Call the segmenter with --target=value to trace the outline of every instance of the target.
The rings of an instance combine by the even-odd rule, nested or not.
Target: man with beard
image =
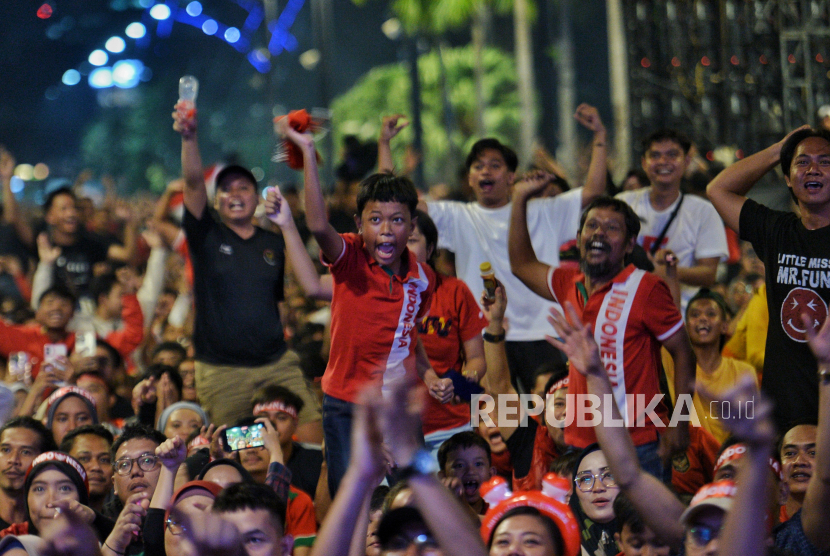
[[[685,452],[689,442],[688,421],[684,421],[658,435],[666,409],[659,397],[660,347],[665,347],[672,356],[675,366],[675,392],[691,396],[695,373],[695,360],[681,316],[672,299],[668,286],[656,276],[625,264],[625,256],[632,252],[639,232],[640,220],[628,205],[618,199],[600,198],[588,205],[582,215],[577,240],[580,253],[580,268],[554,268],[538,260],[532,246],[527,226],[526,211],[528,198],[545,184],[542,175],[530,175],[514,188],[509,243],[511,270],[526,286],[539,295],[562,304],[569,300],[579,313],[583,323],[590,325],[601,349],[602,359],[611,379],[615,396],[635,444],[643,468],[668,483],[671,469],[660,461],[671,454]],[[587,397],[585,378],[570,368],[568,397],[573,400],[565,424],[565,442],[580,449],[596,442],[593,407]],[[658,456],[661,435],[664,443]],[[638,401],[634,395],[645,395]]]
[[[0,430],[0,530],[7,528],[10,524],[25,522],[27,517],[26,502],[26,492],[24,486],[27,471],[35,457],[46,451],[54,450],[54,443],[51,433],[39,422],[29,417],[18,417],[6,423]]]

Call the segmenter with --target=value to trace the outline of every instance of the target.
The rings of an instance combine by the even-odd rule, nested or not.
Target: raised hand
[[[384,449],[381,419],[381,409],[382,397],[375,387],[369,387],[361,392],[359,401],[355,408],[351,439],[351,459],[350,466],[354,466],[362,478],[375,484],[380,481],[390,468],[389,461]]]
[[[524,198],[533,196],[541,192],[550,182],[555,177],[551,174],[542,170],[535,170],[526,173],[519,181],[514,184],[513,189],[513,195],[517,197]]]
[[[802,319],[806,333],[808,343],[819,364],[826,364],[830,363],[830,323],[830,319],[826,319],[820,329],[816,330],[816,323],[812,321],[810,317],[802,313]]]
[[[195,134],[197,129],[197,124],[196,109],[188,101],[178,101],[174,107],[174,111],[172,115],[174,121],[173,128],[175,131],[181,134],[183,138],[188,139],[192,138]]]
[[[176,436],[167,440],[156,448],[155,453],[164,467],[175,472],[186,458],[187,450],[185,442],[180,437]]]
[[[146,513],[149,506],[150,500],[147,493],[141,492],[133,495],[129,497],[123,509],[119,515],[114,527],[107,539],[105,545],[113,551],[123,553],[134,538],[141,534],[142,530],[142,521]]]
[[[605,128],[599,115],[598,110],[594,107],[585,103],[583,103],[578,106],[574,118],[582,125],[595,133],[605,131]]]
[[[278,226],[281,228],[294,222],[293,221],[290,207],[285,197],[281,195],[279,187],[268,187],[264,204],[267,217]]]
[[[585,376],[603,376],[604,370],[600,358],[598,347],[591,331],[590,325],[584,325],[570,302],[565,302],[564,307],[568,318],[559,313],[556,309],[551,309],[548,320],[553,326],[559,338],[546,335],[546,340],[558,349],[565,353],[575,369]]]
[[[14,156],[4,146],[0,145],[0,182],[7,183],[13,175],[14,169],[16,162]]]
[[[45,264],[52,264],[61,256],[61,248],[57,246],[53,246],[50,241],[46,232],[41,232],[37,238],[37,244],[39,260]]]
[[[278,136],[288,140],[302,149],[310,148],[314,148],[314,141],[313,136],[310,131],[302,132],[302,133],[292,128],[289,124],[288,117],[284,117],[275,121],[274,126],[275,132]]]
[[[396,115],[384,116],[382,122],[379,140],[384,142],[388,142],[398,134],[403,129],[409,125],[409,122],[404,115],[400,114],[394,114]]]
[[[255,420],[256,423],[261,423],[264,427],[262,438],[264,443],[264,447],[269,453],[271,461],[275,461],[280,463],[284,463],[283,459],[284,457],[280,442],[279,434],[269,419],[263,417]]]
[[[698,384],[696,389],[699,394],[706,399],[719,400],[721,407],[731,407],[728,417],[723,415],[718,416],[720,423],[733,435],[748,445],[761,449],[768,449],[776,440],[776,428],[772,419],[773,403],[761,395],[757,388],[754,378],[750,376],[744,376],[735,387],[724,393],[715,394]],[[753,407],[749,413],[747,407]],[[747,402],[752,402],[751,406]]]

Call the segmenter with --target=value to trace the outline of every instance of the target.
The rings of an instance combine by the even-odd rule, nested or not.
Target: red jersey
[[[473,295],[467,285],[457,278],[437,275],[435,291],[431,298],[428,314],[420,321],[418,332],[432,366],[438,375],[442,376],[451,369],[461,372],[465,359],[463,343],[478,336],[488,324]],[[469,404],[442,404],[431,396],[427,396],[426,406],[423,412],[423,431],[425,435],[436,431],[459,427],[470,422],[470,411]]]
[[[291,485],[289,489],[288,501],[286,507],[286,512],[285,535],[292,535],[294,542],[294,546],[302,546],[311,547],[316,537],[317,527],[315,513],[313,502],[309,495]]]
[[[714,470],[720,445],[711,433],[702,427],[697,427],[689,424],[690,443],[685,454],[672,458],[672,485],[677,493],[694,495],[703,485],[710,483],[714,480]]]
[[[542,490],[542,478],[550,471],[550,467],[554,460],[559,457],[559,453],[544,424],[538,422],[535,416],[531,417],[538,423],[533,441],[531,465],[528,474],[518,479],[513,472],[513,492],[523,491]]]
[[[671,296],[668,286],[658,277],[629,265],[609,283],[595,292],[586,300],[578,287],[584,283],[584,275],[577,269],[555,268],[549,274],[549,285],[551,293],[560,305],[569,300],[585,324],[590,324],[604,365],[610,379],[615,399],[636,446],[657,440],[657,428],[650,418],[645,417],[641,426],[631,426],[655,395],[659,395],[659,371],[661,367],[660,344],[683,327],[683,320]],[[590,420],[594,416],[586,410],[591,402],[582,398],[587,392],[585,377],[571,367],[570,372],[568,419],[565,429],[565,442],[581,449],[597,441],[592,426],[577,426],[580,418]],[[662,419],[667,412],[662,400],[654,410]],[[645,397],[636,400],[634,394]]]
[[[430,298],[435,288],[435,274],[428,265],[419,263],[407,248],[402,255],[402,269],[408,270],[404,277],[392,275],[366,252],[362,237],[356,234],[341,234],[344,240],[344,249],[338,260],[330,264],[333,281],[333,297],[331,305],[331,345],[328,365],[322,380],[323,391],[332,397],[354,403],[360,390],[368,383],[388,385],[408,374],[415,375],[415,349],[417,342],[417,324],[427,312]]]

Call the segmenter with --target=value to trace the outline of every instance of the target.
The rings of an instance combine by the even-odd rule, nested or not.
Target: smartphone
[[[56,367],[63,368],[63,364],[58,361],[59,358],[65,358],[67,355],[67,348],[65,344],[44,344],[44,364],[50,364]]]
[[[441,378],[449,378],[452,380],[454,391],[454,395],[459,397],[463,401],[471,402],[473,394],[479,394],[484,392],[484,388],[477,384],[466,379],[462,374],[452,368],[444,374]]]
[[[237,451],[251,448],[264,446],[264,441],[262,436],[265,428],[262,423],[252,423],[254,424],[229,428],[224,431],[222,437],[223,448],[225,452]]]

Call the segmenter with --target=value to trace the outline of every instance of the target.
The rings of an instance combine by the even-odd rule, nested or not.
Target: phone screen
[[[249,448],[260,447],[264,446],[264,441],[262,437],[265,426],[261,423],[256,423],[251,425],[235,427],[226,429],[223,433],[223,447],[226,452],[242,450]]]

